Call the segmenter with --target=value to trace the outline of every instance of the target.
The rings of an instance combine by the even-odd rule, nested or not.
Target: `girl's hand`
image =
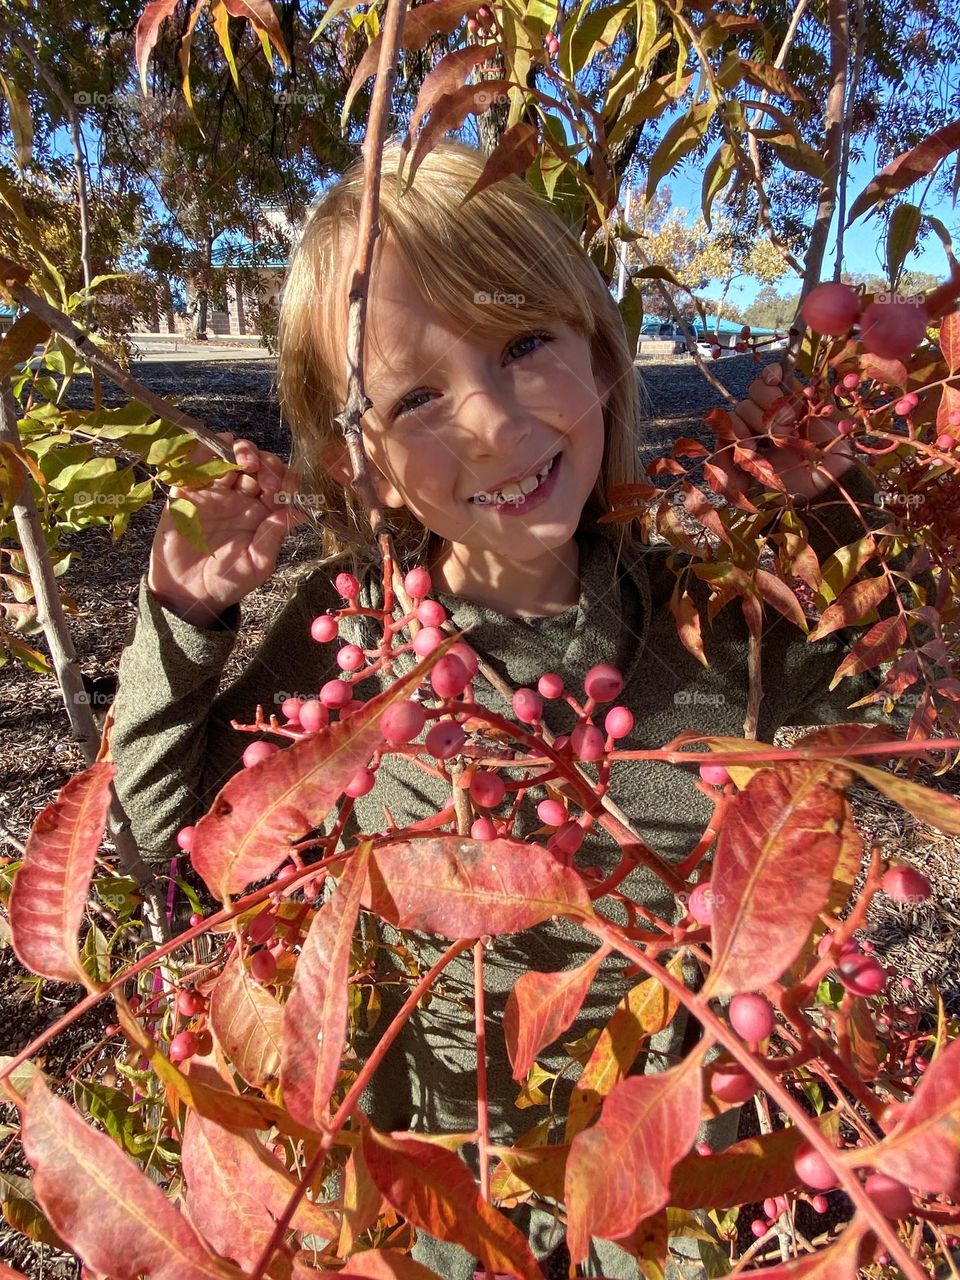
[[[220,432],[218,437],[233,446],[234,457],[243,471],[234,471],[216,479],[204,489],[173,486],[169,497],[187,496],[194,503],[211,554],[200,553],[175,527],[168,505],[164,508],[152,544],[147,581],[148,589],[163,605],[195,625],[210,626],[227,607],[238,602],[272,575],[282,542],[288,533],[308,516],[291,503],[298,490],[299,478],[276,454],[260,452],[254,443],[245,439],[236,441],[230,432]],[[205,463],[215,455],[200,442],[187,458],[193,464]]]
[[[765,464],[779,477],[787,492],[793,499],[810,500],[823,494],[851,467],[854,457],[852,447],[837,428],[842,415],[834,408],[826,416],[808,417],[809,403],[803,396],[801,384],[793,377],[784,383],[781,365],[773,362],[749,385],[748,398],[727,414],[734,439],[754,459]],[[744,475],[749,473],[735,463],[733,447],[727,447],[713,459],[740,492],[744,491]]]

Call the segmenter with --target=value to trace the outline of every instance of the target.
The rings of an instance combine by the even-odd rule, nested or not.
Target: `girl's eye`
[[[507,354],[516,352],[516,358],[521,359],[537,350],[539,347],[555,340],[555,335],[545,331],[532,331],[517,338],[506,348]],[[425,390],[418,390],[411,393],[399,402],[394,414],[394,418],[400,417],[422,406],[418,401],[420,397],[428,396],[432,394]],[[526,345],[532,343],[536,344],[531,347]]]

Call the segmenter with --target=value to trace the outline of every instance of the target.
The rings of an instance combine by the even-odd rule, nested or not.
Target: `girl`
[[[425,565],[452,623],[513,688],[532,685],[553,670],[577,693],[588,668],[607,661],[624,674],[622,702],[636,717],[625,747],[659,746],[685,728],[741,736],[746,702],[746,631],[739,607],[720,610],[709,632],[710,669],[705,669],[680,645],[669,603],[674,581],[670,548],[642,546],[627,525],[598,525],[612,485],[640,480],[640,395],[619,312],[597,270],[551,208],[520,178],[507,179],[462,203],[482,171],[484,158],[460,143],[444,142],[427,157],[402,200],[395,191],[400,145],[387,147],[367,329],[365,443],[380,501],[390,513],[400,562]],[[201,556],[162,514],[143,581],[132,639],[122,656],[113,743],[118,789],[144,856],[168,860],[177,830],[204,812],[251,740],[229,727],[291,696],[310,698],[338,672],[331,649],[309,639],[311,619],[344,603],[331,586],[333,556],[362,579],[361,605],[380,605],[380,566],[355,495],[335,416],[344,401],[347,292],[362,188],[359,163],[312,208],[290,265],[281,306],[278,386],[294,444],[292,467],[246,440],[232,441],[239,471],[193,493],[212,553]],[[445,972],[441,993],[414,1017],[387,1060],[366,1109],[378,1128],[468,1132],[476,1126],[470,960]],[[518,1107],[500,1026],[505,999],[521,969],[555,970],[581,963],[594,948],[575,925],[563,920],[496,942],[487,959],[492,1142],[512,1143],[546,1116],[543,1108]],[[869,686],[822,696],[838,660],[839,639],[809,647],[799,631],[774,614],[764,634],[765,695],[758,736],[768,741],[778,726],[847,718],[846,704]],[[648,844],[666,858],[681,859],[701,834],[713,807],[685,771],[656,763],[613,770],[610,791]],[[290,503],[297,491],[320,533],[328,558],[302,580],[242,677],[218,696],[218,679],[240,628],[240,601],[270,577],[285,534],[307,516]],[[385,757],[374,790],[356,800],[350,833],[404,826],[441,810],[449,799],[449,783],[421,771],[408,758]],[[814,469],[784,446],[768,455],[801,499],[823,492],[851,460],[832,449]],[[568,1042],[605,1023],[628,985],[615,958],[603,963]],[[475,1263],[462,1250],[421,1236],[414,1255],[448,1280],[469,1280]],[[620,887],[664,920],[677,919],[678,904],[654,874],[640,867]],[[516,1213],[539,1256],[563,1259],[562,1230],[548,1212],[523,1206]],[[744,441],[765,433],[764,410],[783,393],[760,379],[732,421]],[[647,1065],[657,1069],[684,1050],[685,1018],[677,1017],[652,1043]],[[637,1264],[613,1244],[599,1242],[588,1275],[635,1276]],[[594,833],[585,839],[577,863],[608,872],[619,852]],[[570,1089],[572,1060],[559,1049],[540,1056],[561,1102]],[[525,799],[511,833],[523,839],[542,826],[534,808],[542,793]],[[339,638],[370,649],[379,636],[367,619],[351,619]],[[554,734],[570,731],[569,708],[548,700],[544,719]],[[404,938],[424,967],[439,954],[433,938]],[[512,715],[498,693],[478,678],[476,693],[492,711]],[[819,530],[819,556],[856,535]],[[735,1138],[735,1111],[710,1133],[717,1144]],[[383,686],[375,678],[360,684],[357,697],[373,697]],[[701,608],[708,592],[695,578],[690,585]]]

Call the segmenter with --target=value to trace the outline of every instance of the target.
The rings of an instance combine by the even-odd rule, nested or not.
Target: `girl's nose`
[[[472,459],[481,460],[487,456],[501,458],[516,456],[530,435],[531,425],[529,414],[517,401],[511,389],[491,382],[472,388],[465,393],[459,407],[458,424],[463,435],[467,454]]]

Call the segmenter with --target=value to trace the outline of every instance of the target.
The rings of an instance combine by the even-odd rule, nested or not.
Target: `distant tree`
[[[794,321],[799,296],[798,292],[782,295],[772,285],[765,285],[758,293],[755,299],[744,311],[743,316],[745,323],[761,328],[769,328],[787,330]]]

